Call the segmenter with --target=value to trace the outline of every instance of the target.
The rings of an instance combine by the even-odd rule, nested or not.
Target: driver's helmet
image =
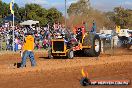
[[[80,28],[78,28],[78,32],[81,32],[82,29]]]
[[[58,32],[56,38],[63,38],[63,36],[59,33]]]

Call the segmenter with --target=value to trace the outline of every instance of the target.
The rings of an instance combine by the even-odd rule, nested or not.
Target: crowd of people
[[[51,39],[54,38],[55,38],[61,35],[65,35],[65,41],[68,41],[69,35],[71,38],[72,36],[74,40],[81,40],[81,34],[84,34],[85,32],[85,31],[88,31],[88,29],[84,29],[85,28],[88,28],[84,26],[88,26],[84,23],[83,25],[85,25],[81,27],[83,27],[82,33],[80,29],[80,32],[78,28],[77,36],[73,35],[77,33],[73,33],[76,32],[76,28],[75,27],[75,31],[71,32],[70,30],[66,30],[64,25],[63,25],[59,23],[54,23],[52,26],[47,24],[47,26],[43,27],[36,27],[35,25],[33,26],[21,26],[16,25],[14,29],[14,50],[16,51],[22,48],[23,43],[27,33],[29,32],[33,32],[32,33],[35,39],[35,49],[47,49],[50,45],[51,47]],[[13,28],[10,26],[3,26],[1,27],[0,28],[0,43],[5,42],[6,44],[6,50],[13,50]],[[93,22],[93,26],[91,32],[96,32],[96,26],[95,22]],[[1,49],[1,45],[0,47]],[[85,30],[84,32],[83,29],[84,31]]]
[[[50,41],[52,37],[51,29],[48,25],[45,27],[39,27],[31,26],[33,27],[27,26],[15,26],[14,31],[14,48],[15,46],[14,50],[16,51],[20,49],[21,49],[22,45],[24,41],[25,35],[26,37],[27,32],[30,32],[28,31],[32,32],[33,35],[35,39],[35,49],[47,49],[50,45],[51,47],[51,43]],[[8,27],[2,26],[4,27],[0,27],[1,41],[1,42],[5,42],[6,44],[6,50],[13,50],[13,31],[12,27]],[[64,28],[65,30],[64,26],[58,23],[59,24],[54,24],[52,28],[53,28],[54,31],[58,33],[60,32],[64,32]]]

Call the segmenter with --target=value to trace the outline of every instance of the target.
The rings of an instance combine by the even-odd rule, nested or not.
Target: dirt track
[[[72,60],[68,59],[51,59],[51,60],[44,58],[47,55],[42,52],[36,53],[35,52],[35,56],[37,61],[38,66],[34,68],[32,68],[31,69],[29,59],[27,63],[27,68],[21,69],[19,69],[13,66],[14,63],[19,62],[21,61],[19,54],[4,54],[0,56],[0,88],[83,88],[80,84],[79,80],[81,79],[81,69],[84,68],[89,74],[89,78],[92,79],[118,79],[116,80],[123,79],[127,79],[132,80],[132,65],[131,67],[132,61],[132,52],[130,51],[122,51],[120,50],[119,52],[114,54],[114,56],[112,56],[108,54],[102,55],[99,57],[98,58],[94,57],[93,58],[87,57],[76,57],[73,59]],[[132,88],[132,85],[128,85],[130,86],[91,86],[87,88]]]

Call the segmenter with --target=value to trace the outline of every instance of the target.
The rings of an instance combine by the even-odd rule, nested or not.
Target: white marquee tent
[[[38,21],[29,20],[25,21],[19,24],[22,25],[26,25],[33,26],[31,25],[36,24],[40,22]]]

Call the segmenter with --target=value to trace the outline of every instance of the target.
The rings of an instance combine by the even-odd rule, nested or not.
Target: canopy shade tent
[[[31,26],[31,25],[39,23],[39,21],[38,21],[29,20],[25,21],[19,24],[22,25],[27,25]]]
[[[2,20],[7,21],[13,21],[13,15],[11,15],[6,17]],[[14,21],[19,21],[19,19],[14,16]]]

